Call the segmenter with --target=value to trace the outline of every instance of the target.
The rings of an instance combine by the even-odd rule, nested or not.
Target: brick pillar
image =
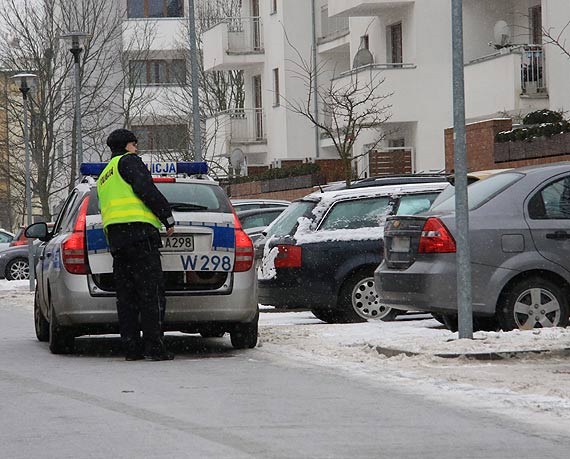
[[[498,132],[512,130],[512,119],[494,119],[476,123],[468,124],[466,128],[467,158],[467,170],[470,171],[500,168],[505,167],[495,163],[494,156],[494,150],[495,136]],[[449,128],[445,130],[445,168],[447,172],[451,172],[454,168],[454,151],[453,128]]]

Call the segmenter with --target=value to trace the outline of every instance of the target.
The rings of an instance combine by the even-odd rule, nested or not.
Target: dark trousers
[[[145,350],[151,352],[162,347],[161,338],[161,325],[164,315],[164,308],[165,304],[163,275],[158,247],[149,239],[145,239],[112,251],[113,259],[113,271],[116,289],[119,326],[122,341],[127,351],[141,347],[140,334],[142,330]]]

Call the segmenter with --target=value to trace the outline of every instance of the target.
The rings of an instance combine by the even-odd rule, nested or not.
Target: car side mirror
[[[25,236],[28,238],[37,238],[41,241],[45,242],[50,239],[50,234],[46,222],[38,222],[40,223],[35,223],[29,226],[25,230]]]

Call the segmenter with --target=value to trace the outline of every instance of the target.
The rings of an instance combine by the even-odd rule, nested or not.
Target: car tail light
[[[88,270],[85,242],[85,233],[87,208],[89,201],[88,195],[84,200],[80,207],[78,216],[72,233],[62,244],[62,253],[63,265],[68,272],[74,274],[87,274]]]
[[[20,246],[27,245],[27,238],[25,239],[21,239],[14,241],[13,240],[10,244],[10,246]]]
[[[423,227],[419,244],[418,253],[456,253],[456,245],[454,239],[448,230],[438,218],[430,217],[426,222]]]
[[[254,254],[253,243],[242,227],[237,216],[234,211],[235,237],[235,255],[234,272],[243,272],[247,271],[252,267],[254,259]]]
[[[286,245],[280,244],[277,245],[278,253],[274,261],[275,268],[297,268],[301,267],[302,263],[302,248],[298,246],[292,245]]]

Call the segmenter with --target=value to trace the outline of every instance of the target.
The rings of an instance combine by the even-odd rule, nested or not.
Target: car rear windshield
[[[269,237],[274,236],[283,236],[292,235],[297,227],[299,217],[309,217],[311,212],[316,205],[316,202],[312,201],[295,201],[289,205],[285,211],[268,227],[264,233]]]
[[[516,172],[506,172],[495,175],[483,180],[480,180],[468,186],[468,198],[470,210],[476,209],[503,191],[522,178],[524,174]],[[455,193],[447,199],[432,207],[431,210],[437,212],[446,212],[455,210]]]
[[[219,186],[206,184],[177,182],[157,182],[155,184],[171,205],[173,211],[185,212],[202,211],[225,213],[232,213],[232,208],[230,202],[225,193]],[[97,191],[95,187],[91,191],[92,198],[88,210],[89,214],[98,213],[98,208]]]

